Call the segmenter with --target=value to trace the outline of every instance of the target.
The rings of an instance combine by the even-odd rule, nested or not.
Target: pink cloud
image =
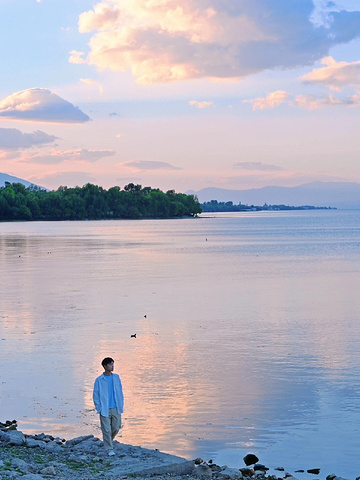
[[[28,163],[41,164],[45,164],[52,165],[61,163],[65,161],[70,161],[72,162],[77,161],[89,163],[93,163],[105,157],[111,156],[115,155],[115,151],[111,150],[92,150],[82,149],[66,150],[62,151],[60,150],[54,149],[42,155],[24,155],[18,159],[19,161]]]
[[[289,97],[289,95],[287,92],[280,90],[269,93],[266,97],[260,97],[252,99],[244,100],[243,103],[248,103],[252,104],[252,108],[254,111],[259,109],[261,110],[273,108],[278,106],[286,102]]]
[[[213,102],[211,101],[197,101],[193,100],[189,101],[189,103],[190,106],[195,106],[196,108],[201,109],[207,108],[213,105]]]
[[[324,66],[313,70],[309,73],[301,77],[301,80],[306,83],[317,84],[315,83],[326,85],[333,89],[338,90],[342,87],[349,85],[356,86],[360,86],[360,61],[352,62],[338,62],[331,57],[324,57],[321,62]]]
[[[290,68],[301,65],[309,65],[328,54],[330,48],[345,41],[350,41],[358,36],[359,12],[340,12],[329,4],[326,27],[313,21],[312,16],[314,8],[313,2],[267,2],[256,0],[249,2],[220,2],[216,0],[184,0],[180,2],[173,0],[101,0],[90,10],[81,14],[79,18],[79,31],[83,33],[93,32],[89,44],[90,49],[85,61],[100,68],[123,72],[129,69],[136,78],[138,83],[147,84],[205,77],[221,79],[242,77],[271,68]],[[71,53],[70,61],[81,64],[84,59],[82,53],[76,50]]]
[[[351,107],[360,106],[360,94],[346,97],[345,99],[337,98],[332,95],[328,95],[321,97],[314,95],[307,94],[309,95],[297,95],[294,100],[294,105],[310,110],[315,110],[321,107],[338,106],[344,106]]]

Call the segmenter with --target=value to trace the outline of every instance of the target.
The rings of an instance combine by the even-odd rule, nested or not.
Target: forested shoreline
[[[22,183],[12,183],[6,182],[4,187],[0,187],[0,221],[63,220],[131,219],[156,218],[193,217],[202,212],[200,204],[196,196],[180,193],[170,190],[165,193],[161,190],[130,183],[122,189],[118,186],[111,187],[107,190],[102,187],[88,183],[82,187],[69,188],[61,185],[57,190],[50,191],[34,186],[27,188]]]
[[[202,212],[237,212],[260,211],[264,211],[295,210],[326,210],[337,209],[334,207],[327,207],[307,205],[297,206],[293,206],[281,204],[269,205],[265,203],[264,205],[249,205],[240,203],[237,205],[231,201],[223,202],[219,202],[216,200],[212,200],[207,202],[201,203]]]

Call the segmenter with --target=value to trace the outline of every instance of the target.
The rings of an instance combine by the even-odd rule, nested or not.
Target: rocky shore
[[[284,479],[297,480],[294,476],[287,472],[281,467],[277,468],[278,475],[269,475],[267,467],[259,463],[259,459],[254,454],[249,454],[244,457],[244,468],[238,469],[215,465],[212,461],[205,462],[199,458],[190,461],[183,458],[152,450],[120,443],[115,440],[114,445],[115,457],[108,457],[104,450],[102,441],[92,435],[83,436],[67,440],[47,434],[28,435],[18,430],[16,420],[0,423],[0,480],[14,480],[18,479],[27,480],[98,480],[104,478],[110,480],[124,480],[136,477],[141,478],[154,477],[159,479],[188,480],[280,480]],[[334,474],[326,476],[326,480],[344,480]],[[320,469],[315,468],[306,472],[316,475],[320,473]]]

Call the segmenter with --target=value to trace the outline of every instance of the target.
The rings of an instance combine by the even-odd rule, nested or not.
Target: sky
[[[164,190],[188,191],[211,187],[238,189],[258,188],[269,185],[294,186],[316,181],[360,182],[360,137],[359,133],[360,95],[360,0],[58,0],[0,0],[0,172],[19,177],[51,189],[94,183],[107,188],[116,185],[122,187],[131,182]]]

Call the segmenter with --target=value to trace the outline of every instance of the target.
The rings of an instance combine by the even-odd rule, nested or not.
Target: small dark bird
[[[144,315],[144,318],[147,318],[147,315]]]
[[[131,338],[136,338],[136,333],[134,334],[133,335],[132,333]]]

